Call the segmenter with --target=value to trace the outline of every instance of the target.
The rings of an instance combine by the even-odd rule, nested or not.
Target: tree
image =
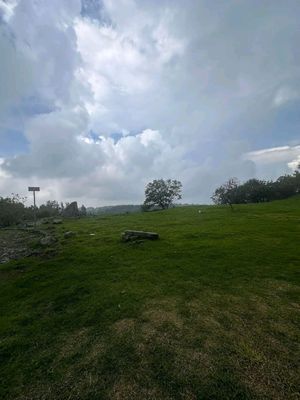
[[[79,210],[80,216],[86,216],[87,214],[87,210],[85,206],[83,205],[82,205]]]
[[[228,204],[233,210],[233,204],[239,202],[237,201],[239,184],[237,178],[230,178],[227,182],[216,189],[212,197],[211,197],[214,203],[223,205]]]
[[[294,175],[288,175],[280,176],[273,184],[275,195],[277,199],[284,199],[292,196],[296,194],[297,194],[297,178],[296,174]]]
[[[300,163],[298,164],[293,176],[294,178],[296,190],[296,193],[300,193]]]
[[[59,215],[61,210],[58,202],[54,200],[53,201],[49,200],[46,203],[41,205],[38,210],[38,217],[41,218],[53,217]]]
[[[253,178],[240,185],[238,189],[239,194],[236,203],[256,203],[269,201],[272,196],[272,188],[269,182],[262,180],[255,179]]]
[[[27,198],[12,193],[12,197],[5,197],[7,198],[0,197],[0,227],[3,227],[19,223],[25,218],[26,210],[24,204]]]
[[[144,209],[147,210],[157,206],[163,209],[169,208],[173,203],[175,199],[181,199],[181,195],[182,185],[180,181],[168,179],[169,180],[158,179],[160,180],[154,180],[147,184],[145,191],[145,200],[143,206]]]

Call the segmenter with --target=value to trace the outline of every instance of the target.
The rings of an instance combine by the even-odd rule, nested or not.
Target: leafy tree
[[[272,197],[272,188],[269,182],[262,180],[254,179],[250,179],[243,184],[238,187],[239,197],[237,203],[253,203],[264,202],[269,201]]]
[[[295,181],[296,193],[300,193],[300,163],[299,163],[296,170],[295,171],[293,176]]]
[[[56,216],[60,214],[61,209],[58,202],[54,200],[53,201],[49,200],[46,203],[41,205],[38,210],[38,217],[40,218],[47,217],[51,217]]]
[[[296,194],[297,194],[297,190],[296,179],[295,175],[286,175],[279,177],[273,184],[274,188],[275,198],[280,199],[282,199],[287,198]]]
[[[216,189],[212,197],[211,196],[212,199],[215,204],[228,204],[233,210],[233,204],[237,203],[237,199],[238,191],[239,184],[237,178],[230,178],[227,182]]]
[[[160,180],[154,180],[147,184],[145,191],[145,200],[143,206],[143,210],[148,210],[152,208],[157,206],[163,209],[169,208],[173,203],[175,199],[181,199],[182,184],[180,181],[168,179],[169,180],[158,179]]]

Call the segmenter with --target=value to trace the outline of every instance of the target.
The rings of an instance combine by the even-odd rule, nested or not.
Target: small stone
[[[70,238],[76,236],[76,232],[72,231],[68,231],[64,233],[64,238]]]
[[[48,246],[56,242],[56,239],[52,236],[46,236],[41,239],[40,240],[40,244],[44,246]]]
[[[54,219],[53,222],[53,224],[62,224],[63,220],[62,222],[62,219]]]

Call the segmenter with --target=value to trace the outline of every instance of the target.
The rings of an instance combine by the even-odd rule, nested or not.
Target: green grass
[[[289,200],[257,205],[236,206],[234,213],[225,207],[187,207],[158,212],[69,221],[56,228],[60,240],[55,254],[49,258],[32,257],[5,264],[0,268],[1,290],[1,343],[0,398],[19,400],[79,399],[83,400],[116,399],[187,399],[299,399],[299,310],[300,230],[300,197]],[[120,242],[120,233],[126,229],[157,231],[161,240],[133,244]],[[74,238],[62,239],[65,230],[74,230],[78,234]]]

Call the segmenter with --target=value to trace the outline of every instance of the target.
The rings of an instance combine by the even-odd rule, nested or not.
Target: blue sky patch
[[[28,152],[29,148],[29,143],[25,137],[21,132],[12,130],[10,130],[0,134],[0,157],[4,157],[17,155],[19,154]]]

